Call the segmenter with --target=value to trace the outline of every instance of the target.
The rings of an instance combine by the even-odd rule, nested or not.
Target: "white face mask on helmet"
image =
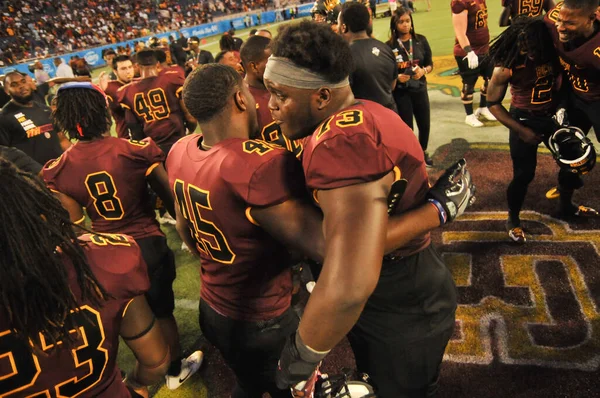
[[[592,170],[596,162],[596,152],[592,143],[578,127],[568,126],[557,130],[549,137],[548,146],[555,160],[560,167],[571,171],[574,173],[585,174]]]

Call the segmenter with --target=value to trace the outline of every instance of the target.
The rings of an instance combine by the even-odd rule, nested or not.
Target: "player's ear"
[[[233,98],[234,103],[237,108],[242,112],[246,110],[247,108],[247,104],[242,91],[238,89],[234,95]]]
[[[330,89],[326,87],[322,88],[320,88],[316,93],[316,98],[317,108],[318,110],[322,110],[327,107],[330,102],[331,102],[332,94]]]

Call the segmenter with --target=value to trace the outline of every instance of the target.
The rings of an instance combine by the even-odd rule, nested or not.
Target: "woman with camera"
[[[393,93],[399,114],[406,124],[413,130],[413,116],[416,121],[418,129],[419,142],[424,152],[425,161],[428,166],[432,167],[433,163],[427,151],[430,131],[430,105],[428,96],[426,75],[432,71],[433,67],[431,48],[425,36],[415,33],[411,11],[401,6],[392,15],[390,22],[390,39],[387,43],[392,49],[396,57],[399,72],[397,85]]]

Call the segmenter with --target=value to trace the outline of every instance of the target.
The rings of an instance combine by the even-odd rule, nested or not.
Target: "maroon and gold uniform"
[[[230,139],[224,140],[213,146],[210,151],[199,150],[202,135],[193,135],[178,141],[173,147],[166,161],[170,185],[183,216],[196,239],[196,245],[201,257],[202,299],[220,314],[232,319],[251,322],[272,319],[284,313],[290,306],[292,284],[288,250],[256,224],[250,216],[250,207],[267,207],[279,204],[304,193],[304,182],[301,165],[291,152],[258,140]]]
[[[578,97],[587,102],[600,101],[600,30],[597,28],[593,35],[587,41],[576,48],[572,49],[569,47],[569,43],[564,43],[559,40],[558,33],[555,24],[558,14],[563,4],[561,1],[550,11],[545,15],[544,19],[551,33],[555,47],[559,56],[559,60],[573,89],[573,93]]]
[[[106,87],[105,93],[109,101],[110,110],[113,117],[115,121],[116,127],[116,133],[119,138],[129,138],[129,132],[125,122],[125,115],[124,110],[117,101],[117,93],[118,89],[126,85],[118,80],[113,80],[108,82],[107,89]]]
[[[560,81],[555,71],[555,66],[551,63],[541,65],[537,65],[526,56],[524,62],[511,70],[510,85],[511,83],[511,105],[516,108],[524,110],[532,111],[536,113],[550,113],[554,111],[557,103],[557,98],[556,94]]]
[[[258,117],[260,136],[264,141],[275,144],[292,152],[300,159],[303,149],[302,140],[297,140],[291,141],[283,135],[278,124],[273,121],[271,113],[268,104],[270,97],[268,90],[249,86],[249,89],[255,100]]]
[[[452,0],[451,5],[452,14],[459,14],[467,9],[467,13],[468,22],[466,34],[473,51],[478,55],[482,55],[487,53],[489,48],[489,40],[488,17],[487,8],[485,0]],[[460,46],[457,39],[455,39],[454,56],[458,57],[462,57],[466,56],[466,52]]]
[[[423,152],[411,129],[401,120],[397,113],[371,101],[362,100],[339,112],[322,123],[305,143],[302,161],[307,185],[313,191],[339,188],[355,184],[365,183],[376,180],[394,171],[397,177],[408,181],[405,193],[397,204],[396,213],[402,213],[424,202],[425,196],[429,189],[428,180]],[[406,256],[416,253],[430,244],[429,233],[415,239],[398,251],[397,255]]]
[[[138,247],[131,237],[114,235],[112,241],[97,235],[83,235],[80,239],[90,267],[97,280],[107,291],[110,296],[100,308],[82,300],[77,276],[69,259],[65,257],[64,261],[71,288],[79,308],[73,308],[70,316],[78,327],[79,336],[73,333],[75,339],[71,346],[63,342],[55,347],[40,333],[38,344],[43,348],[41,353],[32,353],[15,335],[7,314],[0,310],[0,397],[75,397],[130,398],[130,394],[122,381],[120,371],[116,363],[118,350],[121,321],[130,301],[145,292],[149,287],[146,267]]]
[[[143,126],[145,136],[152,138],[160,147],[171,145],[186,134],[184,111],[180,104],[180,100],[184,79],[178,71],[168,70],[156,76],[149,77],[135,81],[124,86],[118,90],[118,103],[133,115],[138,123]]]
[[[510,13],[511,18],[514,18],[520,15],[524,15],[530,17],[536,17],[542,15],[543,11],[548,11],[550,6],[550,0],[502,0],[502,7],[510,7],[511,12]]]
[[[85,208],[92,222],[92,227],[95,231],[109,233],[122,233],[130,235],[136,239],[163,235],[155,218],[155,214],[149,200],[145,176],[164,161],[165,155],[150,138],[139,141],[132,141],[111,137],[89,141],[81,141],[72,146],[59,158],[48,163],[43,170],[43,177],[48,187],[52,190],[66,195],[72,198]]]

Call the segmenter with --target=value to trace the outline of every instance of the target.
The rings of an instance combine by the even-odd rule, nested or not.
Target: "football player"
[[[600,136],[600,21],[596,19],[598,8],[598,0],[566,0],[559,4],[545,15],[544,19],[550,31],[554,45],[559,56],[560,63],[568,80],[564,83],[569,86],[566,108],[570,124],[579,128],[587,134],[592,126],[598,139]],[[564,120],[564,110],[559,108],[557,115],[560,122]]]
[[[246,84],[233,68],[217,64],[207,64],[193,71],[186,81],[183,93],[185,105],[199,122],[204,135],[191,135],[177,142],[167,159],[169,182],[176,198],[177,230],[188,246],[200,255],[202,284],[200,306],[200,326],[207,339],[217,347],[237,377],[233,397],[260,397],[266,390],[274,397],[288,397],[290,393],[287,386],[276,387],[274,377],[278,358],[287,336],[295,332],[298,320],[290,306],[292,285],[288,247],[302,251],[316,260],[322,260],[324,251],[320,213],[307,201],[301,165],[291,152],[259,140],[250,139],[258,130],[255,101]],[[415,237],[439,225],[438,211],[430,205],[423,205],[394,219],[388,235],[388,249],[404,245]]]
[[[126,123],[131,133],[131,137],[138,140],[148,137],[152,138],[167,155],[171,147],[177,140],[185,135],[186,131],[193,132],[196,127],[196,122],[185,109],[180,98],[182,87],[184,80],[180,73],[174,70],[170,70],[159,74],[159,65],[154,50],[144,49],[135,55],[140,68],[141,79],[135,81],[120,88],[117,92],[118,102],[125,110]]]
[[[452,0],[451,4],[452,16],[452,21],[456,38],[454,49],[454,54],[460,73],[463,85],[461,92],[461,97],[466,113],[465,123],[472,127],[480,127],[484,124],[479,120],[479,116],[492,121],[496,120],[487,107],[486,94],[489,79],[493,71],[493,66],[485,59],[489,46],[488,14],[485,0]],[[480,92],[480,106],[474,114],[473,109],[473,97],[475,85],[480,75],[484,78],[484,84]]]
[[[0,396],[78,396],[114,398],[149,396],[145,386],[157,383],[165,374],[170,362],[169,347],[144,297],[149,285],[146,267],[139,248],[133,239],[124,235],[85,235],[76,237],[68,213],[35,176],[18,170],[6,160],[0,159],[0,202],[4,210],[0,214],[3,226],[0,236],[2,255],[0,262],[0,355],[5,358],[0,361]],[[124,385],[116,362],[120,335],[139,361]]]
[[[535,17],[542,15],[543,12],[547,12],[556,6],[553,0],[536,0],[532,1],[528,0],[503,0],[502,2],[503,10],[500,17],[499,27],[510,26],[512,20],[518,16]]]
[[[99,88],[89,83],[70,83],[61,86],[56,95],[56,109],[53,115],[54,123],[72,139],[78,139],[77,143],[59,158],[48,163],[43,170],[44,179],[70,213],[72,221],[81,224],[85,219],[82,207],[86,208],[93,230],[104,233],[120,233],[132,236],[140,247],[147,265],[150,287],[146,297],[171,347],[173,361],[166,379],[167,385],[170,389],[176,388],[199,368],[203,356],[199,350],[186,359],[182,359],[177,327],[173,314],[174,306],[174,295],[172,287],[176,272],[173,252],[169,248],[164,234],[156,221],[147,190],[147,182],[174,214],[173,200],[169,190],[166,172],[163,166],[165,155],[151,139],[140,141],[131,141],[108,136],[111,122],[106,98]]]
[[[263,77],[268,57],[272,54],[268,47],[272,39],[260,36],[252,36],[242,46],[240,53],[243,66],[246,72],[245,81],[247,82],[249,89],[255,100],[257,109],[260,138],[266,142],[275,144],[292,152],[299,158],[302,152],[302,140],[290,141],[282,134],[278,124],[273,119],[268,104],[270,95],[265,86]]]
[[[422,151],[416,137],[396,113],[376,103],[355,99],[349,85],[348,77],[353,68],[352,55],[346,42],[326,26],[309,21],[284,27],[271,45],[273,54],[268,61],[264,77],[265,83],[271,94],[269,105],[274,117],[289,140],[306,137],[302,162],[307,185],[323,212],[325,245],[323,270],[307,304],[298,330],[289,336],[281,356],[276,378],[279,388],[288,387],[307,380],[327,353],[346,335],[351,343],[359,372],[368,372],[378,389],[377,396],[385,398],[434,394],[444,350],[455,328],[456,290],[449,271],[431,244],[429,233],[417,233],[397,251],[383,257],[388,218],[387,195],[401,183],[404,189],[391,213],[398,214],[425,204],[440,223],[450,220],[465,209],[471,197],[470,183],[461,184],[456,202],[440,198],[438,186],[430,190]],[[463,162],[456,165],[456,172],[461,174],[465,167]]]
[[[115,122],[117,136],[121,138],[130,138],[129,130],[125,122],[125,114],[124,110],[117,101],[117,93],[118,89],[131,82],[134,75],[134,71],[133,64],[129,56],[125,55],[120,55],[113,58],[112,63],[113,72],[117,79],[108,81],[105,72],[102,72],[99,77],[99,84],[104,91],[109,101],[111,113]]]
[[[488,105],[491,111],[501,123],[508,127],[510,133],[509,140],[513,170],[513,178],[507,189],[508,212],[507,229],[509,237],[513,242],[524,243],[526,239],[519,216],[528,188],[535,175],[538,144],[544,141],[547,145],[550,135],[558,128],[553,119],[558,101],[558,79],[561,73],[550,35],[541,17],[535,18],[521,16],[514,19],[511,25],[491,45],[489,55],[492,63],[496,65],[488,90]],[[585,206],[575,206],[572,202],[573,191],[581,187],[582,183],[579,175],[561,168],[558,177],[558,185],[561,192],[566,192],[561,197],[561,210],[564,215],[574,215],[581,216],[595,213],[595,210]],[[511,88],[511,99],[510,114],[501,103],[509,84]]]

